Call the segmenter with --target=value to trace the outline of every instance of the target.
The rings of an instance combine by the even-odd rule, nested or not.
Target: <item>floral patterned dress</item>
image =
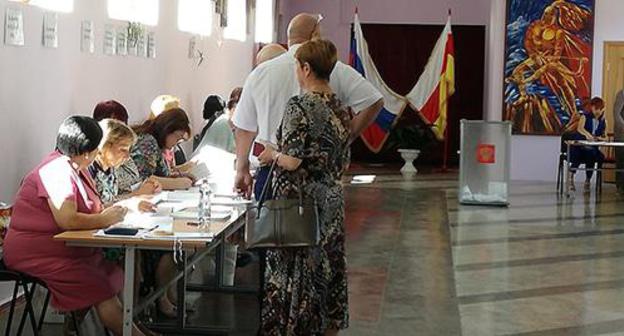
[[[88,168],[89,173],[95,183],[97,191],[102,202],[107,205],[113,204],[121,199],[119,189],[116,169],[112,167],[105,171],[96,159]],[[123,263],[124,251],[122,248],[102,248],[106,260],[117,262],[119,264]]]
[[[89,166],[88,170],[96,185],[100,198],[104,204],[109,204],[114,203],[120,199],[119,194],[119,187],[117,182],[116,169],[112,167],[105,171],[96,160]]]
[[[318,202],[321,239],[319,246],[307,248],[268,249],[266,257],[265,282],[260,335],[321,335],[328,329],[344,329],[348,327],[348,302],[344,223],[344,197],[340,180],[349,160],[348,138],[350,133],[350,116],[348,111],[333,94],[307,93],[293,98],[288,103],[277,137],[281,153],[303,160],[299,169],[291,172],[277,168],[273,180],[275,198],[296,198],[300,187],[306,196],[312,197]]]
[[[143,181],[153,175],[163,177],[167,177],[171,175],[171,172],[161,149],[158,145],[156,138],[150,134],[139,134],[136,142],[132,148],[131,153],[131,157],[135,164]]]
[[[120,166],[115,171],[116,182],[117,182],[119,194],[127,194],[132,192],[134,186],[140,183],[144,180],[140,175],[137,167],[133,160],[129,159]]]

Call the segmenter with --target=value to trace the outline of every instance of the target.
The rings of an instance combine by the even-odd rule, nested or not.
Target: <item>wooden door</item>
[[[606,105],[606,117],[608,125],[607,133],[613,133],[614,125],[614,113],[613,109],[617,93],[624,88],[624,42],[619,41],[617,42],[605,42],[604,47],[603,75],[602,96]],[[608,182],[614,182],[614,173],[611,171],[606,171],[604,179]],[[612,156],[613,153],[606,152],[606,156]]]

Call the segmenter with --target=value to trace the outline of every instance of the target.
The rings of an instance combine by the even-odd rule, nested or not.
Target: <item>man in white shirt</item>
[[[303,13],[292,18],[288,28],[288,52],[276,58],[259,65],[248,77],[243,88],[243,92],[232,121],[236,127],[235,135],[237,156],[235,188],[250,198],[252,189],[252,178],[250,174],[248,157],[254,140],[265,146],[277,146],[276,133],[282,119],[285,108],[289,99],[301,93],[295,74],[296,61],[294,54],[300,45],[311,39],[320,37],[320,16]],[[330,77],[330,85],[341,102],[351,108],[356,114],[351,123],[352,132],[351,140],[355,139],[376,117],[383,106],[383,97],[370,83],[351,67],[338,61]],[[257,177],[256,196],[258,196],[268,174],[268,168],[261,168]]]

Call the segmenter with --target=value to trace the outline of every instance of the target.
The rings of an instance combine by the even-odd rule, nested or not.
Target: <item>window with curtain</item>
[[[228,20],[227,26],[224,29],[224,38],[229,39],[241,41],[245,41],[247,33],[246,22],[247,24],[246,1],[248,0],[228,0],[227,14]]]
[[[11,0],[13,1],[20,2],[32,5],[43,8],[49,10],[59,12],[69,13],[73,12],[74,0]]]
[[[132,22],[136,22],[150,26],[154,26],[158,24],[159,14],[159,0],[108,0],[107,7],[109,17],[113,19]]]
[[[209,36],[212,32],[214,9],[214,1],[206,0],[178,0],[178,17],[177,15],[178,29],[181,31],[204,36]]]
[[[270,43],[274,42],[274,37],[275,9],[275,0],[256,0],[255,27],[255,42],[260,43]]]

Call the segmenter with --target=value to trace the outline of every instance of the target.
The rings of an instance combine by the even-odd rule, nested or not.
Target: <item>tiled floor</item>
[[[573,198],[557,197],[553,183],[512,183],[509,209],[458,205],[456,174],[420,175],[411,180],[385,172],[373,184],[347,185],[346,192],[351,327],[340,335],[437,335],[487,336],[493,335],[624,335],[624,208],[612,185],[606,185],[600,198],[578,192]],[[257,322],[257,305],[250,296],[231,297],[204,295],[196,300],[197,311],[190,318],[195,323],[217,322],[235,328],[233,335],[253,335]],[[249,282],[258,268],[253,265],[240,271],[239,280]],[[58,328],[47,329],[46,335],[59,335]]]

